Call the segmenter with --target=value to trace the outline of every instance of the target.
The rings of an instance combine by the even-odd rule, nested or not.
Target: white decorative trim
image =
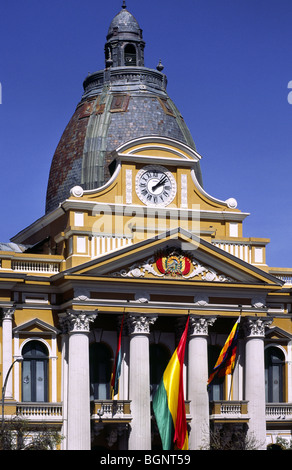
[[[77,197],[81,197],[83,196],[83,192],[84,192],[82,187],[78,186],[73,186],[75,187],[71,188],[70,193],[72,196]]]
[[[229,208],[235,209],[237,206],[237,200],[234,198],[230,198],[225,201],[225,202]]]
[[[182,174],[181,177],[181,208],[187,208],[188,206],[187,188],[187,174]]]
[[[150,294],[147,292],[146,292],[142,291],[144,292],[139,292],[135,293],[135,299],[136,301],[141,303],[145,303],[149,302],[150,298]]]
[[[132,204],[132,170],[130,169],[126,169],[126,203],[128,204]]]
[[[113,273],[113,277],[125,277],[138,278],[145,277],[145,273],[151,274],[157,277],[168,277],[168,276],[155,270],[155,259],[156,258],[152,257],[148,259],[135,264],[131,266],[127,269],[123,269],[117,272]],[[209,267],[204,266],[200,264],[194,259],[192,259],[192,263],[193,269],[188,275],[181,275],[180,277],[183,279],[191,279],[200,276],[202,281],[213,282],[233,282],[234,280],[228,277],[223,274],[219,274],[214,270]]]

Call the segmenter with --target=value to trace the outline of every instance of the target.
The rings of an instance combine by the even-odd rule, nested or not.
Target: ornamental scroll
[[[142,278],[150,274],[156,277],[160,277],[188,279],[197,278],[196,280],[201,280],[209,282],[234,282],[234,280],[222,274],[220,274],[210,267],[200,263],[191,255],[183,252],[176,248],[175,248],[162,251],[151,257],[117,272],[113,273],[113,277],[119,277]]]

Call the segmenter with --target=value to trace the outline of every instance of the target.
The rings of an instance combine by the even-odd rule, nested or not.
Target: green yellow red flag
[[[173,449],[188,450],[188,437],[183,386],[183,367],[189,320],[188,316],[185,328],[178,346],[172,356],[165,370],[159,386],[153,398],[153,409],[160,435],[162,443],[163,450],[171,450]]]

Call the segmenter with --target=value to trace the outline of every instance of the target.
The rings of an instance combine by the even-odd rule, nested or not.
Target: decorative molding
[[[266,307],[266,297],[262,296],[256,296],[251,299],[251,303],[252,307],[257,308],[257,309]]]
[[[230,198],[225,201],[225,202],[229,208],[234,209],[237,207],[237,200],[234,198]]]
[[[149,302],[150,298],[150,294],[148,292],[143,291],[135,293],[135,299],[136,301],[141,303],[145,303]]]
[[[164,274],[159,273],[154,269],[154,265],[155,261],[154,257],[152,257],[147,260],[142,261],[141,263],[137,263],[131,266],[127,269],[122,269],[121,271],[113,273],[114,278],[115,277],[132,277],[137,278],[144,277],[146,273],[149,273],[159,277],[164,277]]]
[[[83,192],[84,192],[82,187],[78,186],[73,186],[75,187],[71,188],[70,193],[72,196],[77,197],[81,197],[83,196]]]
[[[244,323],[244,327],[245,333],[247,337],[264,337],[265,335],[265,328],[269,326],[272,322],[273,320],[271,319],[255,318],[247,318]]]
[[[79,311],[67,310],[67,312],[59,315],[60,326],[63,333],[69,333],[82,332],[86,333],[90,331],[90,324],[94,321],[97,316],[97,311],[91,312]]]
[[[79,288],[74,289],[74,300],[85,301],[86,301],[90,299],[90,293],[88,289],[79,287]]]
[[[132,204],[132,170],[130,169],[126,169],[126,203],[128,204]]]
[[[155,323],[157,317],[140,315],[130,315],[127,319],[127,324],[129,332],[129,334],[150,334],[150,325]]]
[[[159,253],[152,257],[134,264],[129,267],[113,273],[113,277],[123,277],[138,278],[145,277],[146,274],[151,274],[156,277],[179,277],[183,279],[187,279],[200,278],[200,280],[208,282],[234,282],[234,280],[226,275],[217,273],[215,270],[207,266],[201,264],[194,258],[186,254],[175,248],[167,250],[165,253]]]
[[[181,208],[187,208],[188,206],[187,188],[187,174],[182,174],[181,177]]]
[[[213,325],[216,320],[216,317],[207,318],[203,317],[196,317],[190,316],[189,330],[189,334],[192,336],[203,336],[201,335],[207,336],[208,334],[208,327]]]
[[[209,297],[207,295],[203,294],[196,294],[194,297],[194,302],[195,306],[203,307],[208,305],[209,303]]]
[[[13,307],[9,307],[7,308],[2,308],[2,320],[8,320],[12,321],[14,316],[15,310],[15,308]]]

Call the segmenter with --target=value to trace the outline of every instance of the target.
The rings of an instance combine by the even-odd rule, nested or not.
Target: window
[[[283,402],[283,390],[284,372],[284,368],[285,360],[283,352],[279,348],[270,346],[265,351],[265,380],[266,398],[266,402],[271,403],[279,403]]]
[[[218,401],[223,400],[223,393],[224,377],[222,378],[215,377],[213,380],[210,384],[209,391],[209,400],[212,401]],[[210,346],[208,352],[208,362],[209,375],[211,374],[216,363],[222,348],[223,347],[215,346]]]
[[[30,341],[23,347],[22,354],[23,358],[22,369],[22,401],[27,402],[44,402],[48,401],[48,351],[45,345],[39,341]]]
[[[136,56],[136,49],[134,45],[131,44],[127,44],[124,51],[125,65],[128,66],[135,66],[137,65]]]
[[[90,400],[99,399],[110,399],[110,383],[113,363],[112,358],[112,354],[108,346],[103,343],[92,343],[89,350],[90,356]]]
[[[151,399],[152,399],[159,385],[162,378],[164,372],[170,359],[170,354],[168,350],[164,345],[160,344],[150,344],[150,385]]]

